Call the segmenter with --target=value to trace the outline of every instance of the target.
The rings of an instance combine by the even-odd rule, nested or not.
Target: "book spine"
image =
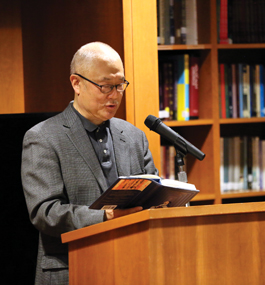
[[[237,80],[236,65],[234,64],[231,65],[232,81],[232,117],[234,118],[238,118],[238,103]]]
[[[196,0],[186,0],[186,20],[187,34],[187,38],[186,43],[189,45],[194,45],[198,44],[198,40],[197,21],[197,13]]]
[[[184,73],[185,95],[185,104],[184,115],[185,120],[189,120],[189,54],[184,54]]]
[[[165,24],[164,26],[165,22],[165,0],[159,0],[159,19],[160,35],[160,44],[163,45],[165,44]]]
[[[249,69],[249,65],[247,64],[243,64],[243,117],[246,118],[250,118],[250,89],[249,80],[250,76]]]
[[[265,140],[262,140],[261,143],[261,154],[262,160],[261,165],[261,169],[262,175],[261,173],[262,179],[261,179],[262,181],[261,188],[264,192],[265,190]]]
[[[255,65],[255,76],[254,89],[256,105],[256,110],[257,114],[256,115],[257,117],[261,117],[261,110],[260,89],[260,67],[257,63],[257,65]]]
[[[219,27],[220,33],[220,38],[219,43],[222,44],[227,44],[229,43],[228,36],[228,1],[226,0],[220,0],[220,29]]]
[[[186,111],[187,102],[186,104],[187,79],[188,73],[187,75],[186,68],[186,59],[185,55],[179,55],[178,58],[178,84],[177,95],[178,93],[177,100],[177,118],[179,121],[183,121],[186,120],[187,116]]]
[[[233,164],[234,169],[233,173],[234,175],[233,179],[234,183],[234,188],[232,189],[237,191],[243,188],[241,188],[240,177],[240,137],[238,136],[235,137],[233,137],[233,145],[234,143],[233,149],[233,153],[230,155],[233,155],[234,159],[233,158],[234,166]]]
[[[175,27],[174,10],[174,0],[169,0],[169,24],[170,36],[169,43],[171,44],[175,44]]]
[[[169,119],[172,120],[174,119],[174,91],[173,74],[173,66],[172,62],[169,62],[168,65],[168,85],[169,83],[168,90],[168,95],[169,113]]]
[[[199,63],[198,65],[199,58],[195,56],[191,56],[190,59],[190,74],[189,84],[190,82],[189,89],[189,97],[190,105],[189,107],[190,119],[198,119],[199,117],[199,85]]]
[[[182,1],[180,0],[174,0],[174,16],[175,34],[175,43],[178,44],[182,44],[181,39],[181,23],[182,21],[181,16],[182,10],[181,5]]]
[[[224,177],[224,138],[222,137],[220,137],[220,183],[221,193],[224,193],[225,192]]]
[[[221,63],[219,66],[220,74],[220,88],[221,104],[221,112],[222,118],[226,118],[226,104],[225,87],[225,65]]]
[[[259,157],[260,153],[259,152],[259,137],[255,136],[257,137],[252,137],[252,158],[253,156],[252,163],[252,190],[260,191],[260,174]]]
[[[265,79],[264,76],[264,67],[261,63],[261,65],[259,65],[260,73],[259,71],[260,87],[260,115],[261,117],[265,117],[265,94],[264,83]]]
[[[186,44],[186,37],[187,33],[186,24],[186,0],[181,0],[181,42],[182,44]]]
[[[254,89],[255,73],[254,65],[250,65],[249,68],[249,81],[250,99],[250,117],[257,117],[257,105],[255,91]]]
[[[238,64],[238,84],[239,100],[239,117],[241,118],[245,117],[243,115],[243,64],[239,63],[241,64]]]
[[[160,3],[159,5],[160,0],[156,0],[157,14],[157,44],[159,45],[161,43],[160,40],[160,12],[159,10],[160,6],[159,8]]]

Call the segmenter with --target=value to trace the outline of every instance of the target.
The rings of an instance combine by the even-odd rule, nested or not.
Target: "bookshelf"
[[[231,133],[241,126],[243,135],[253,130],[260,136],[264,133],[265,119],[258,118],[244,119],[219,119],[219,109],[218,86],[219,82],[218,65],[221,60],[229,63],[231,56],[238,61],[244,56],[252,60],[261,59],[265,48],[265,43],[227,44],[218,44],[216,0],[197,0],[198,38],[198,45],[157,45],[157,12],[156,1],[124,0],[104,1],[88,1],[82,2],[82,8],[70,1],[66,3],[48,1],[40,3],[32,0],[22,1],[17,0],[11,1],[1,1],[0,17],[3,31],[0,35],[0,85],[2,89],[1,96],[0,114],[12,113],[53,112],[62,111],[74,96],[69,81],[69,64],[73,54],[84,43],[97,40],[108,43],[120,53],[124,61],[126,78],[130,82],[130,86],[126,91],[125,97],[117,116],[126,119],[144,131],[147,135],[156,165],[160,169],[160,137],[144,125],[145,118],[151,114],[158,117],[159,105],[158,64],[159,55],[168,54],[197,53],[200,59],[199,88],[199,119],[190,121],[169,121],[165,123],[207,154],[203,161],[197,161],[191,157],[187,157],[188,179],[190,183],[194,183],[201,193],[195,197],[193,204],[219,204],[231,200],[235,202],[241,199],[265,199],[265,192],[236,193],[230,196],[220,192],[220,136]]]
[[[218,44],[217,17],[217,1],[213,0],[203,1],[197,0],[198,31],[198,45],[158,45],[158,55],[171,54],[187,53],[195,51],[200,54],[199,107],[200,116],[198,120],[182,121],[165,121],[166,124],[174,129],[187,139],[206,153],[205,160],[201,162],[187,157],[188,178],[189,182],[194,183],[201,192],[193,201],[196,204],[216,204],[223,203],[257,201],[261,201],[265,199],[265,191],[253,191],[225,193],[221,193],[220,184],[220,136],[249,135],[258,136],[264,138],[265,118],[246,118],[224,119],[219,117],[219,73],[218,66],[220,62],[230,63],[244,61],[265,63],[262,55],[265,47],[265,43],[227,44]],[[202,19],[204,15],[208,15],[206,18]]]

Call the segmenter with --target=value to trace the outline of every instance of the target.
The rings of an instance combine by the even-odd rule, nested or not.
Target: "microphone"
[[[145,120],[144,124],[151,130],[157,133],[163,137],[167,140],[174,144],[184,157],[188,152],[194,156],[199,160],[203,160],[205,156],[205,154],[189,142],[186,140],[176,132],[169,127],[164,124],[160,119],[152,115],[149,115]]]

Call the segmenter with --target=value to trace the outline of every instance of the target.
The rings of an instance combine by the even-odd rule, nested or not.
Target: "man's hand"
[[[141,211],[143,208],[140,206],[136,206],[138,207],[135,207],[127,209],[123,209],[109,210],[105,210],[105,220],[109,220],[113,219],[130,214]]]

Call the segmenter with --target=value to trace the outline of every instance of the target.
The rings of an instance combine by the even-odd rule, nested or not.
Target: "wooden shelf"
[[[213,119],[198,119],[198,120],[180,121],[175,120],[169,121],[164,121],[164,123],[168,126],[172,127],[185,126],[197,126],[212,125],[213,123]]]
[[[224,199],[239,198],[252,197],[256,197],[265,196],[265,191],[250,191],[252,190],[245,192],[241,191],[222,194],[221,193],[221,198]]]
[[[218,44],[217,47],[219,49],[265,49],[265,43],[255,44],[257,43],[252,43],[248,44]]]
[[[159,51],[166,50],[207,50],[212,48],[212,45],[210,44],[200,44],[198,45],[158,45],[158,49]]]
[[[226,119],[221,119],[219,120],[220,124],[240,124],[251,123],[249,124],[254,123],[265,123],[265,118],[230,118]]]

